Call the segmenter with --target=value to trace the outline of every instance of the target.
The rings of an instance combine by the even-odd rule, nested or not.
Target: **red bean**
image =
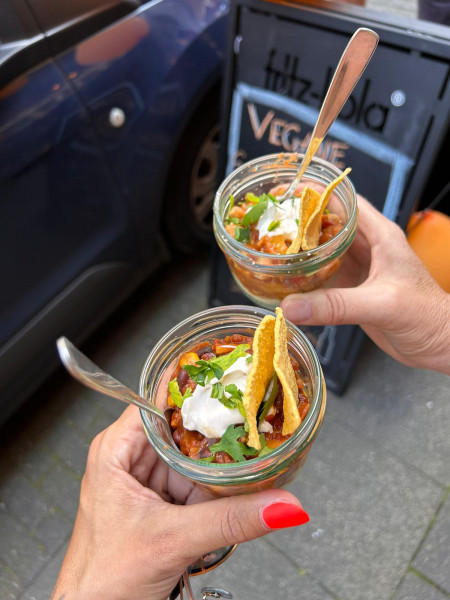
[[[177,376],[177,380],[180,390],[185,386],[189,378],[189,374],[188,373],[185,369],[181,368]]]
[[[197,355],[205,360],[207,360],[203,358],[203,356],[206,353],[211,353],[212,351],[212,347],[209,345],[205,345],[207,346],[203,346],[197,350]]]
[[[173,431],[173,438],[175,443],[179,446],[180,446],[181,434],[179,429],[178,428]]]

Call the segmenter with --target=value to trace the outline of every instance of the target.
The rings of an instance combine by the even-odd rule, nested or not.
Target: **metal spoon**
[[[302,162],[294,179],[285,193],[277,199],[281,202],[291,197],[316,152],[332,124],[340,112],[370,60],[378,43],[379,37],[374,31],[366,28],[360,28],[353,34],[342,55],[335,72],[320,110],[317,121],[313,130],[309,144]]]
[[[86,386],[106,395],[116,398],[130,404],[133,404],[149,412],[159,419],[166,431],[168,440],[170,440],[175,448],[177,448],[173,440],[170,426],[163,412],[155,405],[137,394],[120,382],[102,370],[96,365],[79,350],[65,337],[60,337],[57,341],[57,349],[62,362],[70,374],[76,379]]]

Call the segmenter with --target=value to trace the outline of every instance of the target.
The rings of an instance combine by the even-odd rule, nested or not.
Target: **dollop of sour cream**
[[[281,206],[269,201],[267,208],[261,216],[256,226],[260,239],[266,235],[270,237],[278,235],[282,235],[287,239],[291,241],[295,239],[298,229],[298,225],[300,202],[300,198],[294,197],[284,201]],[[270,231],[269,226],[273,223],[279,221],[279,225]]]
[[[221,438],[230,424],[243,424],[245,420],[239,410],[227,408],[216,398],[211,397],[213,383],[220,381],[213,377],[210,383],[204,386],[197,385],[192,395],[184,401],[181,410],[184,427],[189,430],[199,432],[209,438]],[[224,373],[220,380],[224,387],[234,383],[238,389],[244,392],[251,367],[251,362],[246,362],[250,354],[245,354],[234,362]],[[263,419],[258,428],[259,432],[273,433],[273,426],[267,421]],[[230,394],[225,391],[225,395],[229,398]]]
[[[205,387],[197,385],[192,395],[184,400],[181,410],[184,428],[193,431],[198,431],[208,438],[221,438],[230,424],[244,424],[244,418],[238,410],[225,407],[217,398],[211,398],[212,387],[218,380],[214,378]],[[220,381],[225,386],[234,383],[239,390],[244,391],[251,366],[251,362],[247,362],[248,353],[235,361],[224,373]],[[225,391],[226,396],[230,395]]]

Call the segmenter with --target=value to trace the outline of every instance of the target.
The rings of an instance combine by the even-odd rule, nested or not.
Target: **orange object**
[[[182,368],[185,365],[194,365],[199,359],[199,357],[197,353],[193,352],[188,352],[184,354],[183,354],[181,358],[180,359],[179,364]]]
[[[104,30],[78,45],[75,55],[77,63],[84,66],[97,64],[115,59],[125,55],[133,49],[149,32],[149,26],[143,18],[139,17],[134,17],[132,19],[120,22],[113,27]]]
[[[413,213],[408,224],[407,231],[407,238],[411,247],[421,260],[432,276],[446,292],[450,292],[450,217],[440,212],[432,210],[423,210],[425,211]]]

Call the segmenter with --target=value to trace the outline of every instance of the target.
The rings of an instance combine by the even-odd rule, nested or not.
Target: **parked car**
[[[217,148],[219,91],[225,43],[227,3],[222,0],[26,0],[2,0],[0,7],[0,267],[0,420],[4,420],[47,376],[56,365],[55,339],[63,333],[79,344],[139,283],[167,259],[170,248],[189,250],[210,239],[210,208],[214,191]]]

